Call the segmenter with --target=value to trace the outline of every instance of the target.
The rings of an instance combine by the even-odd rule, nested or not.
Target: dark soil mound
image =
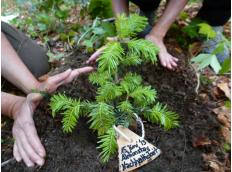
[[[202,152],[209,152],[217,150],[213,145],[199,149],[192,146],[192,139],[196,136],[200,135],[209,137],[211,139],[221,141],[218,132],[219,125],[214,116],[212,115],[208,104],[199,103],[194,94],[194,89],[196,84],[195,75],[188,65],[186,55],[173,49],[172,53],[179,57],[180,61],[180,68],[176,71],[168,71],[159,66],[150,65],[146,65],[136,70],[142,74],[144,80],[156,88],[158,92],[158,99],[163,103],[167,104],[170,109],[177,112],[180,116],[181,120],[181,125],[179,128],[166,132],[158,126],[144,121],[147,140],[162,150],[162,154],[158,158],[136,171],[143,172],[198,172],[206,170],[201,156]],[[113,158],[108,164],[102,165],[99,160],[99,151],[94,148],[98,145],[96,135],[88,127],[87,119],[80,119],[76,128],[72,134],[63,134],[60,117],[53,119],[48,106],[48,101],[44,101],[37,110],[34,116],[37,129],[47,152],[46,162],[44,166],[30,169],[26,168],[23,163],[11,162],[1,169],[6,172],[10,171],[15,172],[23,171],[70,172],[118,172],[118,162],[117,157]],[[95,88],[89,83],[87,77],[83,76],[76,80],[71,84],[62,87],[58,91],[65,92],[65,94],[74,98],[79,97],[90,100],[94,98],[94,92]],[[82,66],[87,56],[76,53],[65,60],[65,64],[71,66],[72,68]],[[7,142],[2,144],[2,162],[12,157],[12,143]],[[8,141],[12,132],[2,132],[2,138]],[[12,123],[6,127],[11,131]]]

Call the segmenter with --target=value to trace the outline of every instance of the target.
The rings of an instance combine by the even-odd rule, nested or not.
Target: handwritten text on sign
[[[151,157],[156,157],[157,154],[157,157],[160,153],[160,150],[155,147],[151,147],[148,143],[148,142],[141,138],[142,139],[138,139],[134,144],[129,144],[125,146],[121,147],[121,167],[122,171],[124,171],[133,167],[138,167],[145,162],[148,161],[148,162],[154,158]]]
[[[148,163],[156,158],[160,155],[161,151],[153,145],[148,142],[142,137],[141,137],[129,129],[125,127],[119,125],[116,129],[120,131],[119,134],[117,138],[118,149],[119,157],[119,171],[122,172],[128,172],[140,167]]]

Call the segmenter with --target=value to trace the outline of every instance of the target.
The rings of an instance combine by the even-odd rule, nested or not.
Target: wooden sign
[[[118,134],[120,135],[117,139],[119,158],[119,171],[122,172],[128,172],[140,167],[148,163],[153,160],[159,156],[161,152],[160,149],[156,148],[156,147],[149,143],[143,138],[139,136],[127,128],[126,128],[122,126],[117,126],[117,129],[121,131],[120,133],[123,133],[123,135]]]

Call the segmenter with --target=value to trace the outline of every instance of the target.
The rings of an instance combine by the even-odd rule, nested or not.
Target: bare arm
[[[165,36],[172,23],[173,23],[178,15],[187,3],[187,0],[170,0],[167,5],[163,14],[158,20],[157,22],[151,31],[145,38],[148,40],[149,40],[159,47],[159,58],[161,65],[171,70],[172,70],[177,67],[177,65],[178,59],[170,54],[168,52],[165,45],[164,44],[163,39]]]
[[[185,6],[187,4],[187,0],[170,0],[167,5],[163,14],[158,20],[157,22],[150,33],[151,34],[157,36],[161,38],[165,37],[166,34],[171,25],[175,20],[176,18]]]
[[[50,77],[45,81],[44,82],[40,82],[35,78],[22,61],[9,42],[3,33],[1,33],[1,38],[2,44],[1,46],[2,50],[1,54],[2,56],[1,61],[2,75],[9,81],[27,94],[31,92],[33,88],[34,89],[42,91],[46,91],[50,93],[53,92],[61,85],[69,83],[75,78],[79,76],[81,74],[91,72],[93,69],[93,67],[85,67],[77,69],[72,69],[74,70],[69,69],[64,72],[61,73]]]
[[[127,0],[112,0],[113,11],[114,11],[115,16],[117,16],[122,13],[126,13],[128,16],[129,10],[129,1]]]
[[[14,115],[17,108],[21,106],[21,102],[25,99],[25,97],[17,96],[7,93],[3,92],[1,92],[1,101],[2,99],[1,106],[1,110],[2,114],[7,116],[11,118],[14,118],[13,113]]]
[[[6,37],[2,32],[1,35],[1,50],[2,48],[1,56],[2,56],[1,60],[2,74],[8,81],[13,82],[15,82],[13,84],[22,90],[26,93],[28,93],[30,92],[32,88],[36,88],[39,83],[38,82],[25,65],[21,60],[18,55],[13,48]]]

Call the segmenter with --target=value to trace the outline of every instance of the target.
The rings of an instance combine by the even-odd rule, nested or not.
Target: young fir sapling
[[[144,85],[141,76],[128,70],[134,66],[137,66],[146,62],[156,63],[157,59],[158,48],[150,41],[136,38],[136,34],[144,29],[147,24],[147,18],[134,14],[133,14],[128,17],[122,15],[117,18],[115,25],[116,25],[117,37],[113,39],[106,44],[101,56],[98,59],[98,70],[94,73],[90,74],[89,79],[91,83],[97,86],[97,94],[95,102],[90,102],[72,99],[61,94],[55,95],[51,98],[51,106],[53,118],[57,112],[61,111],[64,119],[62,120],[64,132],[72,132],[77,123],[78,118],[83,115],[89,117],[90,128],[97,132],[99,139],[99,147],[101,150],[101,158],[103,162],[107,162],[111,156],[115,154],[117,150],[116,135],[112,125],[121,125],[128,127],[135,119],[134,113],[144,117],[150,122],[160,124],[167,130],[178,126],[179,122],[178,115],[174,112],[169,111],[165,105],[163,105],[156,101],[156,90],[148,85]]]

